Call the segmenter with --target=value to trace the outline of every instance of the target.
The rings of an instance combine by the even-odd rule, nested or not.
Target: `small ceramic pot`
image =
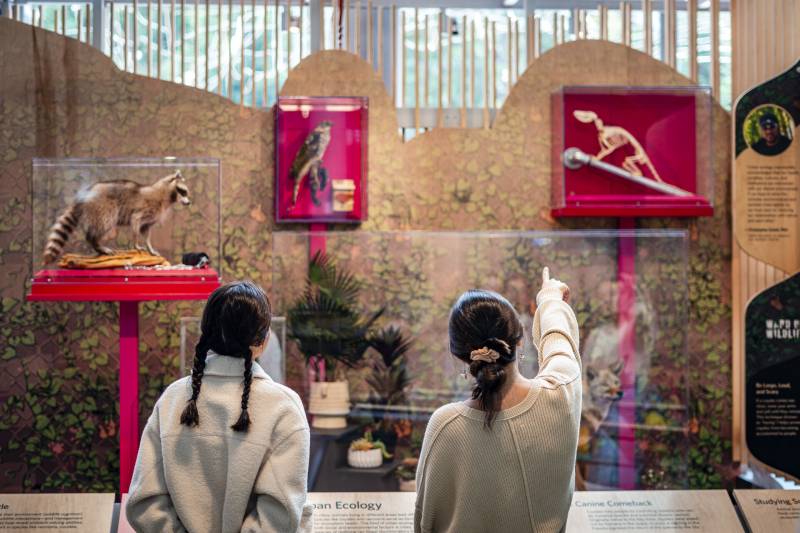
[[[375,448],[377,449],[365,450],[348,450],[348,465],[354,468],[376,468],[381,466],[383,462],[382,450]]]
[[[416,479],[406,480],[402,480],[402,478],[399,482],[399,491],[406,492],[416,492]]]

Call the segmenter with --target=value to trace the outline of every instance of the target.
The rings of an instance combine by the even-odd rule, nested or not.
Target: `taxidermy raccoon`
[[[601,366],[597,363],[590,363],[585,366],[585,374],[583,384],[583,393],[578,446],[579,453],[588,453],[590,444],[592,440],[607,417],[612,405],[622,398],[620,375],[624,367],[624,363],[621,359],[610,364]],[[585,490],[585,483],[580,469],[576,468],[576,490]]]
[[[86,241],[100,255],[113,255],[114,251],[100,243],[118,226],[130,226],[134,236],[134,247],[140,251],[146,250],[153,255],[159,255],[150,243],[150,231],[154,225],[162,221],[176,202],[186,205],[191,203],[187,186],[179,170],[178,171],[160,179],[151,185],[142,185],[129,180],[118,180],[98,182],[79,192],[75,200],[61,215],[51,229],[43,255],[44,265],[55,261],[61,254],[70,235],[80,226],[84,228]],[[140,246],[140,239],[144,239],[145,246]]]

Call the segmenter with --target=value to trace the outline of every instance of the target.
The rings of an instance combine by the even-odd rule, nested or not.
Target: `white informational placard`
[[[778,490],[749,489],[745,490],[734,490],[734,496],[751,530],[756,533],[762,532],[775,533],[781,532],[794,533],[800,533],[800,491]]]
[[[115,495],[111,493],[94,493],[92,494],[0,494],[0,532],[13,532],[60,533],[72,531],[78,533],[110,533]]]
[[[413,521],[416,494],[412,492],[375,492],[353,493],[314,492],[308,494],[308,500],[314,507],[313,520],[315,533],[414,533]]]
[[[682,491],[626,491],[604,492],[575,492],[573,498],[567,524],[567,533],[609,532],[620,533],[681,533],[685,532],[722,533],[734,533],[744,531],[729,496],[725,490],[686,490]]]

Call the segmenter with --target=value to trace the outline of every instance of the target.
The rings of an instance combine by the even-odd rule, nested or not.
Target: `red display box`
[[[560,217],[688,217],[713,215],[713,199],[711,94],[706,87],[565,87],[552,95],[552,216]],[[621,177],[609,171],[609,166],[627,173],[629,177]],[[575,148],[583,159],[576,163],[571,154]]]
[[[197,269],[128,270],[120,269],[85,270],[73,269],[42,270],[36,273],[32,281],[28,301],[131,301],[135,302],[157,300],[205,300],[211,292],[220,286],[220,277],[215,269]]]
[[[276,105],[275,217],[277,222],[322,222],[359,223],[367,218],[367,193],[368,101],[367,97],[280,97]]]

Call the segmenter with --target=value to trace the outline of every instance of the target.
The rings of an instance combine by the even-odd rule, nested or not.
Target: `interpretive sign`
[[[748,254],[788,273],[796,272],[800,263],[800,234],[798,230],[798,186],[800,182],[800,143],[795,142],[796,126],[800,120],[800,111],[795,102],[800,92],[799,63],[783,74],[752,89],[739,98],[735,106],[734,221],[734,229],[738,243]]]
[[[731,533],[744,531],[742,527],[727,492],[723,490],[701,491],[631,491],[609,492],[575,492],[573,498],[566,529],[568,533],[604,532],[629,533],[673,532],[677,533],[702,531],[706,533]]]
[[[754,532],[800,532],[800,495],[799,491],[774,490],[734,490],[734,496],[750,529]]]
[[[746,444],[753,457],[767,466],[800,479],[800,273],[795,275],[755,296],[747,306],[745,314],[745,386]]]
[[[17,532],[34,531],[38,533],[56,533],[72,531],[83,533],[108,533],[111,528],[115,494],[109,493],[98,493],[94,494],[0,494],[0,532]]]
[[[413,519],[416,494],[412,492],[387,492],[345,493],[316,492],[308,494],[308,500],[314,507],[313,519],[315,533],[408,533],[414,531]]]

